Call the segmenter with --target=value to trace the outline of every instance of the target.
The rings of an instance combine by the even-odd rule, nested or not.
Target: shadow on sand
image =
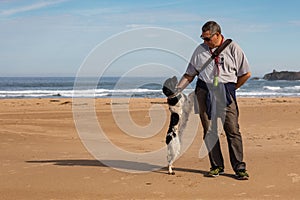
[[[72,159],[68,160],[34,160],[26,161],[26,163],[36,163],[40,164],[47,163],[52,163],[53,165],[62,166],[85,166],[106,167],[110,167],[115,168],[132,171],[138,171],[142,172],[151,171],[155,173],[169,174],[168,173],[168,169],[169,168],[156,165],[145,163],[129,161],[119,160],[103,160],[103,161],[83,159]],[[207,171],[196,169],[180,168],[176,167],[178,168],[174,168],[175,173],[178,172],[183,172],[201,174],[205,177],[209,177],[207,175]],[[235,179],[235,175],[225,173],[220,176],[223,176]]]
[[[104,167],[108,167],[120,169],[126,171],[142,171],[140,172],[147,171],[152,171],[157,170],[162,168],[161,166],[149,164],[148,163],[136,162],[121,160],[101,160],[101,162],[97,160],[78,159],[76,160],[35,160],[25,161],[28,163],[41,163],[39,164],[46,163],[52,163],[53,165],[64,166],[91,166]]]

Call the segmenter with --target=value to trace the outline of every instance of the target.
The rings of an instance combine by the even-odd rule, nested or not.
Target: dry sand
[[[250,177],[249,181],[239,181],[235,179],[229,163],[226,140],[224,136],[221,137],[222,148],[226,166],[225,174],[216,178],[208,178],[204,176],[209,168],[208,158],[199,159],[198,154],[202,139],[202,130],[200,126],[196,137],[192,145],[175,163],[176,176],[166,175],[166,169],[145,173],[129,173],[113,169],[102,164],[89,153],[81,142],[75,127],[72,110],[72,99],[1,99],[0,111],[0,199],[124,199],[300,199],[300,98],[239,98],[240,114],[240,123],[244,144],[245,159]],[[161,131],[153,137],[145,139],[137,139],[123,134],[116,124],[112,116],[110,99],[96,99],[96,106],[97,115],[105,131],[114,144],[127,150],[141,153],[155,150],[164,146],[165,135],[168,127],[168,119]],[[161,105],[168,112],[164,99],[132,99],[129,103],[129,108],[133,121],[142,126],[147,125],[150,121],[148,109],[153,105]]]

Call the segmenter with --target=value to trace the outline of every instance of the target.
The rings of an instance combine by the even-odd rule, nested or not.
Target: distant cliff
[[[268,80],[300,80],[300,72],[285,71],[281,71],[279,72],[275,70],[274,69],[272,73],[265,74],[263,78],[263,79]]]

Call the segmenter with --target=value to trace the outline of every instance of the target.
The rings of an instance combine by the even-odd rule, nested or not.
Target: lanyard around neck
[[[219,65],[219,55],[214,58],[216,68],[215,72],[215,76],[219,76],[220,72]],[[224,39],[223,35],[222,38],[221,42],[219,46],[221,46],[223,43]],[[209,48],[211,54],[213,54],[212,49]]]

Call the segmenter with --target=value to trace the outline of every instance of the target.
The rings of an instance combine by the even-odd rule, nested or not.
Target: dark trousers
[[[242,138],[241,134],[239,130],[238,117],[238,112],[236,103],[233,99],[232,103],[224,108],[224,113],[222,121],[227,140],[231,164],[234,171],[237,171],[241,169],[246,169],[246,165],[243,161],[243,149]],[[214,123],[216,126],[216,119],[212,118],[210,121],[207,114],[206,102],[208,91],[201,88],[197,87],[196,92],[198,102],[200,119],[203,127],[204,137],[203,137],[207,146],[209,145],[211,146],[210,150],[208,147],[210,163],[212,168],[219,167],[224,167],[224,162],[220,146],[219,137],[218,139],[217,131],[211,131],[214,127]],[[208,144],[207,139],[210,134],[215,134],[214,136],[209,138],[217,137],[214,139],[213,146],[212,143]]]

